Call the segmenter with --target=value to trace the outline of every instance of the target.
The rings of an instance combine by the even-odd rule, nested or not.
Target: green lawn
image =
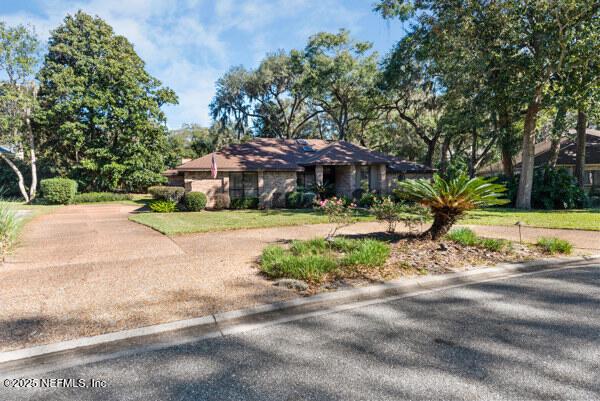
[[[256,210],[234,210],[168,213],[140,213],[130,217],[130,220],[146,225],[160,232],[168,235],[250,228],[260,228],[280,226],[290,226],[308,224],[328,223],[327,217],[318,211],[306,210],[277,209],[268,211]],[[374,221],[373,216],[364,215],[357,217],[357,221]]]
[[[514,225],[517,221],[521,221],[524,225],[534,227],[591,230],[600,231],[600,210],[598,209],[559,211],[520,211],[512,209],[488,209],[469,212],[466,218],[460,220],[460,224],[483,225],[498,225],[503,226]]]

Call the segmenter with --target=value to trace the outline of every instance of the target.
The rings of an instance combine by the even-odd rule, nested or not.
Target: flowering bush
[[[328,217],[329,222],[335,225],[332,231],[328,234],[327,238],[333,238],[338,230],[353,223],[353,212],[356,207],[354,203],[347,205],[344,200],[336,197],[322,200],[318,203],[319,207]]]

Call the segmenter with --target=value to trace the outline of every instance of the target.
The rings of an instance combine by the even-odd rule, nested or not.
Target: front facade
[[[214,154],[218,172],[214,180],[211,175],[212,154],[184,163],[176,168],[165,173],[169,180],[170,185],[184,186],[187,191],[202,192],[208,196],[207,208],[214,206],[216,194],[226,194],[230,199],[249,198],[259,198],[259,207],[285,207],[286,194],[300,189],[311,190],[321,188],[331,195],[355,197],[360,189],[365,186],[381,194],[389,194],[399,179],[412,178],[431,177],[433,170],[413,162],[400,160],[344,141],[257,139],[246,143],[229,146]]]

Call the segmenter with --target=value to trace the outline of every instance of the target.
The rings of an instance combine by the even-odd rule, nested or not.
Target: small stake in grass
[[[515,224],[517,227],[518,225],[519,235],[519,241],[522,246],[522,239],[521,228],[523,224],[521,221],[517,221]]]

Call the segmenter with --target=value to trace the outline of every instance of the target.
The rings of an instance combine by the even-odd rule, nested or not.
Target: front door
[[[323,184],[325,188],[325,196],[330,197],[335,195],[336,182],[335,181],[335,166],[323,166]]]

